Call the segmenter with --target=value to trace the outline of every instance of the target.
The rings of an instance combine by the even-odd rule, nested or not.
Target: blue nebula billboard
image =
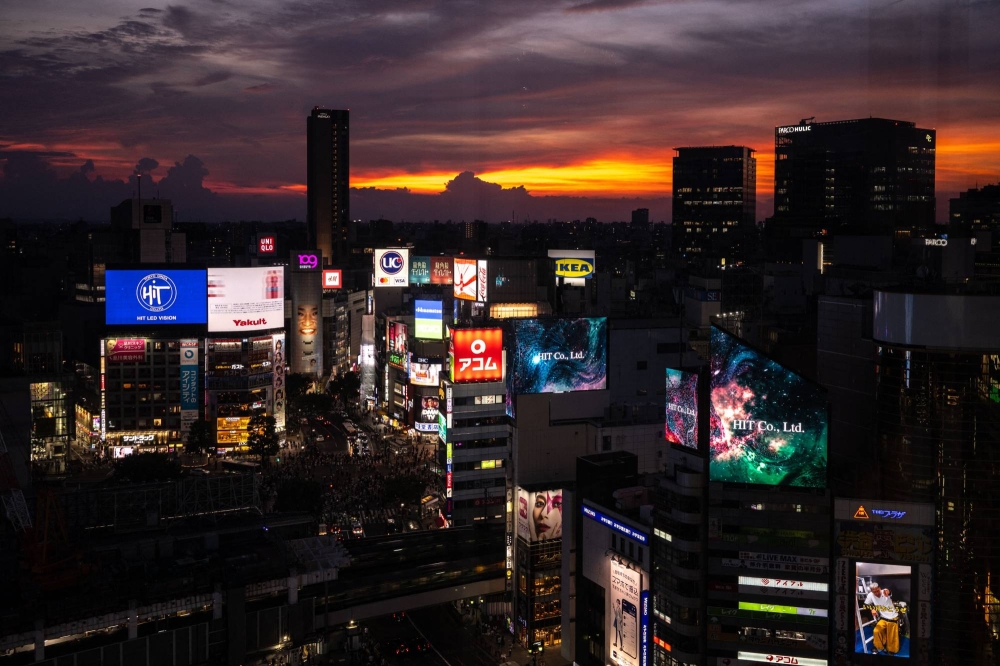
[[[161,269],[141,270],[107,270],[106,275],[106,325],[187,324],[207,324],[207,276],[205,270]]]
[[[514,336],[510,378],[513,394],[529,394],[600,390],[607,388],[607,318],[572,318],[568,319],[526,319],[513,321]]]
[[[698,449],[698,374],[667,368],[665,391],[666,400],[665,421],[665,438],[668,442],[694,449]]]
[[[711,333],[710,434],[710,479],[715,481],[782,486],[822,488],[827,484],[828,401],[824,390],[718,327],[713,327]]]

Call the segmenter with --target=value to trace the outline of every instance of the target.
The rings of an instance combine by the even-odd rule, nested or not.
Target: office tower
[[[756,160],[753,155],[755,150],[744,146],[676,147],[677,154],[673,160],[673,213],[674,247],[687,256],[703,256],[717,258],[731,258],[739,252],[737,239],[742,231],[753,228],[756,214]]]
[[[968,190],[959,194],[958,198],[949,199],[949,224],[953,227],[972,231],[987,230],[994,231],[1000,229],[1000,184],[994,184]]]
[[[335,266],[346,259],[350,218],[349,209],[349,111],[317,108],[313,109],[307,120],[307,221],[312,249],[318,249]]]
[[[927,562],[933,562],[931,643],[933,653],[928,662],[944,666],[994,664],[1000,624],[1000,603],[993,588],[992,573],[1000,570],[999,501],[996,490],[1000,466],[1000,359],[995,326],[987,313],[996,312],[1000,304],[998,297],[971,293],[934,293],[907,291],[874,291],[875,407],[876,447],[858,465],[858,474],[866,474],[860,486],[880,490],[882,500],[933,503],[936,516],[932,541],[926,547]]]
[[[879,227],[905,233],[930,227],[935,221],[935,164],[936,130],[919,128],[912,122],[875,118],[864,119],[815,123],[804,121],[799,125],[775,127],[775,173],[774,188],[775,222],[782,226],[799,227],[816,230],[854,224],[867,229]]]

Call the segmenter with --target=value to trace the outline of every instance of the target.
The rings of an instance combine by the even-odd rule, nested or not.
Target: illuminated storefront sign
[[[451,380],[455,382],[500,381],[504,377],[503,359],[502,330],[498,328],[492,329],[457,329],[452,331]]]
[[[258,237],[258,255],[273,255],[276,251],[275,237],[270,235],[262,235]]]
[[[582,508],[582,513],[589,518],[598,522],[644,545],[648,543],[649,538],[648,535],[620,522],[593,508],[584,505]]]
[[[338,269],[331,269],[329,270],[323,270],[322,275],[322,285],[324,289],[342,289],[342,270]]]
[[[741,661],[770,664],[778,666],[783,665],[806,666],[828,666],[828,661],[824,659],[797,657],[776,654],[758,653],[740,651],[737,658]]]
[[[298,254],[297,257],[298,266],[299,270],[311,270],[316,269],[319,265],[319,259],[317,254],[308,253],[304,254]]]
[[[181,414],[181,429],[182,433],[190,432],[191,424],[198,419],[199,413],[198,346],[198,340],[194,339],[180,340],[180,382]]]
[[[409,249],[377,249],[374,253],[374,281],[375,287],[406,287],[409,283],[409,267],[408,263]]]
[[[797,133],[810,132],[813,126],[809,125],[797,125],[795,126],[785,126],[776,128],[777,134],[790,134]]]
[[[113,339],[106,341],[107,349],[106,359],[110,363],[116,363],[135,362],[144,363],[146,360],[146,339]]]
[[[756,611],[760,612],[807,616],[814,617],[827,617],[827,610],[820,608],[811,608],[785,605],[740,601],[738,607],[741,610]]]
[[[558,258],[554,258],[555,270],[555,275],[560,277],[589,279],[593,276],[594,270],[594,260],[586,258],[572,258],[566,259]]]

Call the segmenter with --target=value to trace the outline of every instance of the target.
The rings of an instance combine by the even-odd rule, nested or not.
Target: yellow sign
[[[854,515],[854,519],[865,520],[871,519],[863,505],[860,505]]]
[[[245,430],[248,428],[250,421],[250,417],[219,417],[217,420],[217,430]]]
[[[571,258],[563,259],[555,258],[555,275],[562,277],[573,278],[589,278],[594,272],[594,260],[586,258]]]

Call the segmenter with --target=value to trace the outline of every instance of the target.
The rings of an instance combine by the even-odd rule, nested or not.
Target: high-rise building
[[[1000,184],[993,184],[971,189],[961,193],[958,198],[949,199],[949,225],[967,230],[1000,230]]]
[[[875,411],[876,445],[867,459],[858,461],[859,486],[878,491],[880,500],[933,503],[935,518],[928,562],[933,562],[933,578],[929,582],[934,618],[927,631],[932,639],[930,664],[996,664],[997,637],[1000,633],[1000,606],[991,575],[998,568],[1000,505],[996,491],[1000,458],[997,435],[1000,422],[1000,350],[995,316],[1000,304],[994,295],[908,291],[874,291],[873,339],[875,352]]]
[[[672,214],[675,248],[685,255],[706,256],[723,258],[733,256],[738,250],[740,232],[754,226],[756,213],[756,161],[753,149],[744,146],[676,147],[677,154],[673,160],[673,205]]]
[[[346,258],[350,222],[349,207],[349,111],[317,108],[313,109],[307,120],[307,219],[310,243],[335,265]]]
[[[870,228],[876,226],[906,232],[930,227],[935,221],[935,164],[936,130],[919,128],[913,122],[876,118],[814,123],[803,121],[797,125],[775,127],[775,168],[774,191],[775,221],[783,225],[818,229],[854,225]]]

